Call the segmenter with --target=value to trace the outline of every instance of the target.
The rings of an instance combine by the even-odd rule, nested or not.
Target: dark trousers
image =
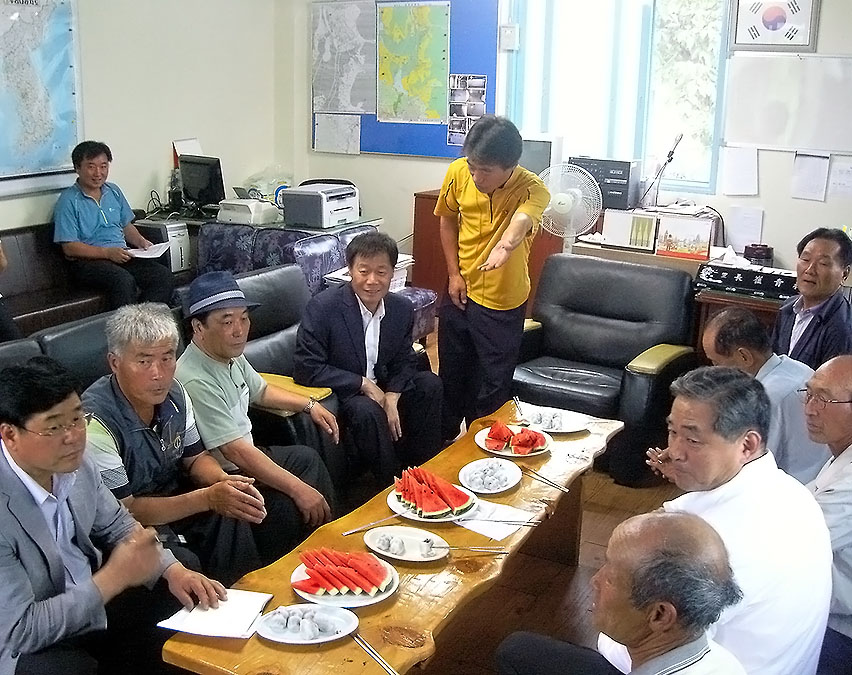
[[[4,301],[0,298],[0,342],[4,342],[22,338],[20,331],[15,323],[11,314],[6,306]]]
[[[439,314],[438,350],[439,362],[439,374],[443,384],[443,412],[442,435],[444,440],[450,440],[458,434],[460,424],[463,418],[470,424],[474,419],[492,414],[511,398],[511,385],[523,335],[526,303],[517,308],[505,311],[488,309],[468,299],[465,309],[460,311],[445,295]]]
[[[161,652],[163,643],[173,634],[156,626],[156,623],[168,617],[180,608],[180,604],[171,594],[165,581],[159,580],[152,590],[142,587],[128,589],[107,604],[107,627],[105,631],[98,631],[69,639],[36,653],[21,655],[16,666],[16,675],[111,675],[117,673],[132,675],[153,675],[184,672],[162,662]]]
[[[496,653],[497,671],[499,675],[620,675],[622,673],[596,651],[530,632],[517,632],[508,636],[498,647]]]
[[[410,388],[400,395],[398,406],[402,436],[396,443],[392,439],[386,414],[380,405],[365,395],[356,395],[341,403],[340,410],[343,434],[362,462],[366,463],[382,485],[390,485],[403,467],[418,465],[440,452],[442,440],[440,430],[442,395],[440,379],[432,373],[420,371],[414,375]]]
[[[817,671],[817,675],[849,675],[852,671],[852,639],[843,634],[827,627],[824,639]]]
[[[89,260],[75,259],[69,261],[72,275],[81,286],[90,287],[107,293],[111,310],[124,305],[148,301],[170,305],[174,287],[173,275],[167,267],[152,259],[134,258],[121,265],[107,260]]]

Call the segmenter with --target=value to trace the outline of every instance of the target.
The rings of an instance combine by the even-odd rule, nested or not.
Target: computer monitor
[[[530,171],[539,174],[545,169],[551,166],[552,144],[551,140],[524,139],[522,153],[519,164]]]
[[[198,207],[210,205],[216,205],[225,198],[225,192],[221,166],[219,158],[213,157],[189,155],[179,155],[179,164],[184,200]]]

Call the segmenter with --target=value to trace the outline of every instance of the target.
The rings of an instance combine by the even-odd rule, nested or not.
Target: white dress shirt
[[[376,381],[374,370],[378,357],[378,352],[380,336],[380,328],[381,322],[385,315],[385,307],[383,299],[380,302],[375,313],[370,312],[356,294],[356,298],[360,309],[364,331],[366,355],[366,372],[365,377],[369,380],[375,383]]]
[[[68,495],[76,479],[76,472],[65,474],[53,474],[52,492],[47,491],[19,466],[11,456],[4,444],[0,440],[0,446],[12,471],[16,474],[32,497],[44,517],[47,526],[56,544],[65,569],[65,579],[66,587],[77,585],[91,578],[92,572],[89,560],[73,541],[76,535],[73,518],[67,501]]]
[[[803,388],[814,372],[810,367],[785,355],[780,356],[773,354],[761,368],[755,376],[763,385],[770,400],[772,409],[770,428],[766,446],[774,454],[778,467],[803,483],[812,480],[831,454],[826,445],[813,442],[808,436],[804,411],[804,405],[796,392]]]
[[[735,579],[743,593],[743,600],[725,610],[710,632],[711,638],[734,655],[749,675],[813,675],[816,671],[831,600],[831,543],[821,510],[807,488],[778,468],[770,452],[744,466],[733,479],[713,490],[690,492],[663,505],[664,510],[698,514],[715,528],[726,545]],[[598,644],[599,651],[623,672],[630,672],[630,663],[626,648],[601,633]]]
[[[792,308],[795,316],[791,334],[789,350],[792,351],[796,344],[802,336],[815,315],[819,310],[823,303],[808,309],[804,309],[804,298],[800,295],[794,303]]]
[[[834,459],[826,463],[815,479],[807,486],[813,493],[823,512],[830,533],[833,552],[833,589],[828,626],[852,639],[852,445]]]

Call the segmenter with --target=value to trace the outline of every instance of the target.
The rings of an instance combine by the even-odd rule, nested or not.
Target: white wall
[[[77,0],[82,80],[84,136],[106,142],[115,155],[109,178],[121,186],[132,206],[144,209],[153,188],[163,195],[172,163],[171,140],[197,136],[205,153],[221,157],[226,189],[270,163],[274,155],[273,60],[273,19],[275,0]],[[52,193],[0,199],[0,230],[50,221],[57,194]]]

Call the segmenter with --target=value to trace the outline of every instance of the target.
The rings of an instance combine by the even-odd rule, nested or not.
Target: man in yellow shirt
[[[450,164],[434,214],[440,217],[440,236],[448,271],[448,289],[439,313],[439,372],[444,388],[442,431],[445,441],[458,435],[460,422],[491,414],[511,397],[511,381],[521,342],[527,300],[530,289],[528,262],[532,241],[550,196],[539,176],[517,165],[522,152],[522,139],[515,125],[506,118],[488,115],[477,121],[467,134],[463,149],[464,156]]]

